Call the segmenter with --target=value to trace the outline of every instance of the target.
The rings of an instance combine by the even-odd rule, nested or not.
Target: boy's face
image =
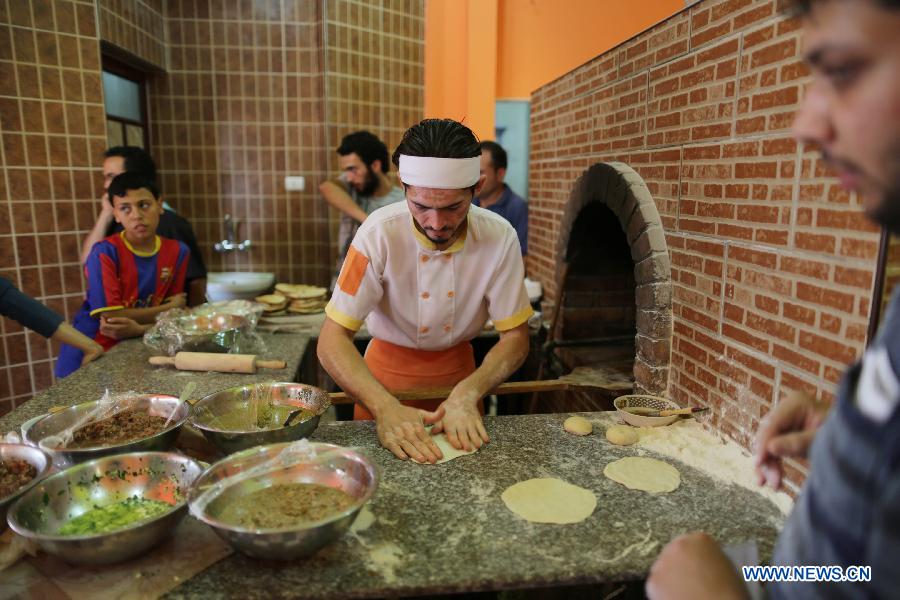
[[[145,244],[154,239],[161,212],[161,204],[146,187],[138,190],[128,190],[126,197],[113,196],[114,218],[124,228],[126,237],[131,244]]]

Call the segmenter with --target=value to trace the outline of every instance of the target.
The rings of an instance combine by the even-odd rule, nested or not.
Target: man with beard
[[[337,149],[342,174],[336,179],[323,182],[319,188],[326,201],[341,212],[341,218],[338,239],[339,252],[337,266],[338,271],[343,263],[351,241],[359,226],[372,211],[404,199],[403,191],[391,183],[387,176],[390,167],[387,147],[378,137],[367,131],[359,131],[346,135]]]
[[[457,449],[474,450],[489,441],[481,416],[483,396],[515,371],[523,362],[529,350],[528,320],[533,312],[524,286],[524,269],[516,231],[503,217],[470,204],[481,183],[481,150],[473,131],[453,120],[427,119],[408,129],[393,156],[407,201],[380,208],[366,219],[352,241],[328,306],[316,350],[322,366],[343,389],[356,400],[355,417],[375,419],[379,442],[399,458],[434,463],[443,456],[423,425],[433,423],[432,433],[445,432],[448,442]],[[471,341],[490,317],[500,337],[476,370]],[[391,392],[453,387],[444,401],[400,402]],[[373,338],[362,358],[353,344],[353,338],[364,322]]]
[[[880,331],[861,361],[846,371],[832,408],[803,393],[793,393],[778,403],[761,424],[756,441],[756,460],[760,483],[780,487],[784,457],[809,457],[811,472],[778,541],[772,564],[782,566],[870,566],[872,579],[867,582],[827,582],[773,581],[766,584],[770,598],[896,598],[900,588],[900,371],[900,292],[894,293]],[[844,186],[862,195],[866,214],[895,235],[900,231],[900,0],[794,0],[803,16],[805,55],[813,76],[795,119],[795,135],[800,141],[817,146]],[[666,546],[651,569],[646,589],[650,599],[746,597],[743,581],[715,542],[703,532],[680,536]]]

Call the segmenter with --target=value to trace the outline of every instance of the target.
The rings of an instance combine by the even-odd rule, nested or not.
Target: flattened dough
[[[477,448],[469,451],[458,450],[451,445],[447,439],[444,433],[440,433],[431,436],[442,453],[443,457],[433,464],[441,464],[462,456],[472,454],[477,452]],[[410,459],[419,464],[429,465],[433,463],[415,461],[414,457]],[[430,431],[430,427],[426,429]]]
[[[604,468],[604,475],[608,478],[624,485],[629,488],[655,493],[672,492],[680,486],[680,475],[677,469],[665,462],[656,459],[641,457],[626,457],[610,463]]]
[[[517,483],[509,487],[502,493],[501,498],[509,510],[530,522],[562,524],[576,523],[587,519],[593,512],[597,503],[596,496],[591,491],[555,478],[536,478]]]

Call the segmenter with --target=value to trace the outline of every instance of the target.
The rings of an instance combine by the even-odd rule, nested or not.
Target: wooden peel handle
[[[658,416],[662,417],[680,415],[691,415],[694,411],[694,407],[686,407],[688,408],[672,409],[667,409],[659,411],[659,415]]]
[[[557,391],[566,391],[576,387],[567,382],[556,380],[509,382],[501,384],[490,391],[486,395],[494,394],[499,395],[522,393]],[[442,389],[419,390],[391,392],[399,400],[430,400],[447,398],[451,392],[453,388],[440,388]],[[330,396],[332,404],[354,403],[354,399],[343,392],[332,392]]]

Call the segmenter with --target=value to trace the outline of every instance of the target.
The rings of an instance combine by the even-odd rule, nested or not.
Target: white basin
[[[216,301],[236,299],[251,299],[264,293],[272,287],[275,278],[273,273],[243,272],[210,272],[207,276],[207,283],[206,296],[209,301]]]

